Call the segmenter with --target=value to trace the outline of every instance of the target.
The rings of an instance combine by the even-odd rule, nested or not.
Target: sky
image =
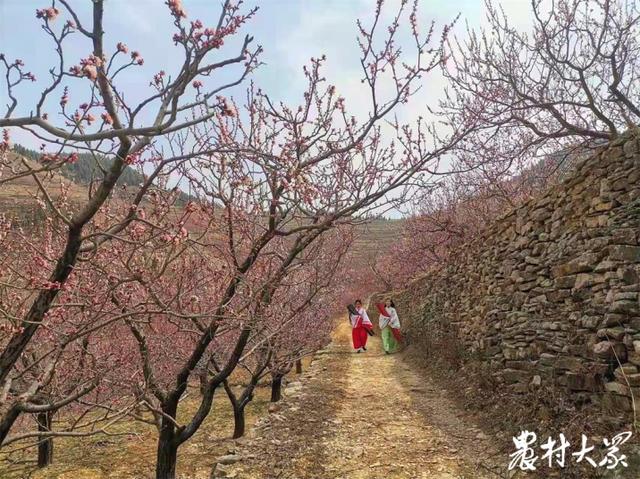
[[[377,0],[245,0],[246,7],[260,6],[257,14],[234,40],[240,41],[245,33],[252,35],[255,43],[265,48],[261,58],[264,63],[250,78],[274,99],[290,103],[300,102],[305,83],[302,67],[313,57],[328,56],[324,72],[327,79],[346,100],[348,112],[364,119],[369,111],[368,96],[362,87],[356,24],[358,17],[367,24],[372,20]],[[150,94],[149,81],[161,69],[170,74],[179,70],[181,58],[171,39],[175,29],[164,0],[106,0],[105,5],[105,48],[112,53],[119,41],[126,43],[130,49],[139,51],[145,60],[144,66],[130,70],[120,81],[119,88],[127,92],[129,102]],[[50,0],[0,0],[0,53],[4,53],[9,61],[18,57],[25,62],[25,69],[34,73],[39,82],[22,84],[16,90],[20,103],[15,115],[26,115],[33,109],[49,69],[57,64],[53,46],[35,16],[35,9],[50,6]],[[424,31],[433,19],[438,33],[441,27],[461,14],[453,32],[464,39],[467,23],[472,29],[482,26],[485,9],[484,0],[420,0],[418,26]],[[425,77],[420,91],[407,106],[398,111],[399,120],[409,122],[426,112],[426,105],[436,105],[444,90],[445,82],[437,73]],[[206,25],[213,25],[217,21],[222,0],[183,0],[189,19],[200,19]],[[530,23],[529,0],[495,0],[504,8],[513,25],[525,28]],[[67,68],[91,53],[91,43],[78,33],[66,46]],[[90,0],[70,0],[81,20],[90,25]],[[41,142],[24,133],[12,131],[12,141],[36,149]],[[383,11],[387,19],[395,12],[400,0],[387,0]],[[7,99],[4,82],[0,79],[0,111],[4,112]],[[70,104],[76,105],[85,99],[73,86],[77,99],[71,98]],[[59,95],[51,99],[51,111],[58,110]],[[231,93],[241,99],[247,83]],[[56,21],[62,23],[69,17],[63,13]]]
[[[264,49],[262,59],[265,63],[252,77],[256,84],[275,98],[288,102],[299,100],[304,87],[303,66],[312,57],[327,55],[326,77],[346,99],[352,112],[364,114],[367,106],[362,100],[361,77],[356,40],[356,19],[371,20],[377,0],[245,0],[247,6],[259,5],[258,14],[243,31],[251,34]],[[142,95],[149,93],[148,84],[153,74],[160,70],[177,71],[180,59],[171,40],[173,29],[168,11],[163,0],[107,0],[105,11],[105,44],[113,49],[118,41],[123,41],[132,49],[138,50],[145,59],[144,67],[127,76],[127,90]],[[52,46],[35,17],[35,10],[49,5],[48,0],[0,0],[0,50],[8,59],[21,58],[39,80],[36,84],[22,85],[17,90],[21,103],[18,113],[27,114],[35,103],[41,81],[46,78],[48,69],[56,64]],[[484,0],[421,0],[419,24],[426,29],[432,19],[438,27],[461,15],[456,28],[457,35],[464,36],[466,21],[473,29],[481,25],[485,9]],[[409,118],[423,112],[427,103],[433,104],[442,93],[445,84],[436,74],[426,78],[419,96],[403,114]],[[183,0],[190,19],[200,18],[205,25],[215,23],[220,10],[221,0]],[[501,4],[515,25],[526,25],[529,15],[529,0],[501,0]],[[70,43],[67,52],[69,60],[75,63],[91,51],[90,43],[79,35]],[[80,15],[89,24],[91,2],[87,0],[70,0]],[[399,0],[387,0],[384,13],[392,14]],[[0,105],[7,104],[6,92],[2,84]]]

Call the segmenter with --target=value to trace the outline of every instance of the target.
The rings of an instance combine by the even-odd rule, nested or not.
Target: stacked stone
[[[640,153],[638,131],[631,131],[612,143],[599,147],[576,167],[563,182],[499,219],[477,240],[459,249],[443,267],[425,274],[400,295],[400,306],[408,315],[408,331],[414,342],[426,341],[452,332],[468,352],[479,356],[493,367],[496,377],[510,390],[520,393],[547,383],[562,387],[577,400],[595,403],[610,411],[630,410],[632,394],[640,400]]]

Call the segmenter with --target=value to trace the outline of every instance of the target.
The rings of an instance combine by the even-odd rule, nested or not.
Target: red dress
[[[351,318],[352,324],[352,334],[353,346],[355,350],[366,347],[368,336],[366,328],[363,322],[363,317],[359,315]]]

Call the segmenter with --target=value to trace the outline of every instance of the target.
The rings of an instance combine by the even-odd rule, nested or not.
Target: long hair
[[[395,310],[395,306],[396,308],[394,301],[390,298],[386,298],[389,299],[390,304],[391,308],[392,306]]]

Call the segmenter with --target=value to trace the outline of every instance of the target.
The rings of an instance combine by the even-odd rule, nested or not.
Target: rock
[[[561,370],[565,370],[578,371],[582,367],[583,361],[582,359],[575,357],[559,357],[555,363],[555,368]]]
[[[611,311],[615,313],[620,313],[635,314],[640,312],[640,306],[638,301],[628,300],[613,301],[615,302],[611,306]]]
[[[569,391],[583,391],[596,392],[602,389],[602,382],[599,377],[599,376],[591,374],[578,374],[570,372],[566,374],[566,386]]]
[[[613,382],[609,382],[604,384],[605,391],[613,393],[620,395],[627,396],[630,394],[629,388],[625,385],[619,382],[615,381]]]
[[[233,478],[237,477],[237,473],[234,471],[227,465],[215,463],[211,472],[210,479],[225,478],[233,479]]]
[[[640,386],[640,374],[636,373],[634,374],[628,374],[622,375],[621,373],[618,379],[621,383],[627,384],[627,383],[633,388]],[[618,377],[618,375],[615,376]]]
[[[596,274],[581,273],[577,275],[575,280],[574,289],[578,289],[577,290],[591,287],[596,284],[602,283],[604,279],[602,275]]]
[[[573,288],[575,284],[576,280],[576,276],[572,276],[563,276],[555,278],[554,283],[556,288],[566,289]]]
[[[524,382],[528,382],[529,378],[531,377],[531,373],[527,371],[522,370],[510,369],[504,369],[501,374],[505,382],[509,383]]]
[[[279,403],[270,403],[268,407],[268,412],[271,413],[276,413],[280,411],[281,411],[282,407]]]
[[[638,368],[637,366],[632,364],[627,363],[617,368],[615,372],[625,375],[629,375],[638,373]]]
[[[535,389],[539,388],[541,386],[542,382],[541,376],[537,375],[534,375],[530,383],[530,386]]]
[[[230,454],[219,457],[217,460],[218,464],[222,464],[226,465],[233,464],[242,460],[242,456],[241,456],[237,454]]]
[[[625,334],[625,329],[620,327],[615,328],[604,328],[597,331],[597,336],[602,339],[607,339],[617,341],[621,341]]]
[[[619,416],[621,412],[628,412],[632,411],[632,405],[631,401],[629,397],[623,396],[613,393],[604,393],[602,400],[602,408],[605,413],[609,415],[614,415]]]
[[[622,245],[611,245],[609,248],[609,255],[610,259],[617,261],[631,262],[636,263],[640,262],[640,247],[636,246]]]
[[[596,343],[593,347],[593,353],[598,357],[603,359],[612,360],[618,360],[622,362],[626,361],[626,349],[623,344],[618,343],[614,343],[610,341],[601,341],[603,342]]]

